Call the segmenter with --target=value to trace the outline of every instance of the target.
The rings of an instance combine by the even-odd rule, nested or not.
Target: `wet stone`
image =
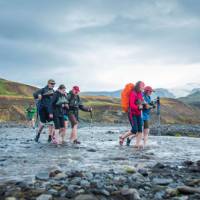
[[[47,194],[44,194],[40,195],[40,196],[35,199],[37,200],[52,200],[52,195]]]
[[[170,179],[160,178],[154,178],[153,181],[154,184],[159,185],[164,185],[162,186],[168,185],[173,182],[173,179],[168,178]]]
[[[86,194],[80,194],[82,195],[78,195],[75,199],[76,200],[98,200],[94,195]]]
[[[129,188],[131,189],[123,189],[122,188],[121,193],[124,197],[125,195],[127,199],[134,200],[140,200],[141,199],[138,191],[134,188]]]
[[[90,182],[86,180],[81,180],[80,185],[84,188],[89,188],[90,186]]]
[[[143,169],[140,169],[137,171],[145,177],[146,177],[150,174],[148,174],[148,170],[141,168]]]
[[[200,194],[200,188],[197,188],[185,186],[181,186],[177,188],[178,191],[183,194],[193,194],[197,193]]]
[[[34,177],[38,180],[45,181],[47,181],[49,180],[49,173],[47,172],[41,172],[39,173]]]

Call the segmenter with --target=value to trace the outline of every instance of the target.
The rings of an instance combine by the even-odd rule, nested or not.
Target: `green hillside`
[[[0,121],[14,121],[21,122],[25,120],[25,109],[31,101],[33,104],[34,102],[32,94],[38,88],[31,86],[6,80],[0,79]],[[121,110],[120,99],[116,98],[101,96],[82,96],[81,98],[86,106],[90,106],[94,108],[93,118],[94,122],[102,123],[127,123],[128,121],[126,113],[122,113]],[[185,123],[198,124],[200,123],[200,109],[191,105],[176,99],[161,98],[161,119],[162,123],[169,123],[174,124],[178,123],[183,124]],[[90,122],[90,114],[88,113],[80,112],[80,120]],[[156,123],[157,117],[155,111],[153,113],[152,121]]]
[[[38,89],[35,87],[24,84],[19,83],[6,80],[2,79],[0,79],[0,95],[3,96],[1,95],[12,96],[26,96],[24,97],[32,96],[32,93]]]

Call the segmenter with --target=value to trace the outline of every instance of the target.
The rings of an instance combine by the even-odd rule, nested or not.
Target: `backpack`
[[[121,105],[122,109],[124,112],[128,112],[129,106],[129,100],[131,91],[134,89],[134,85],[133,83],[129,83],[127,84],[126,84],[124,89],[122,90],[121,95]]]

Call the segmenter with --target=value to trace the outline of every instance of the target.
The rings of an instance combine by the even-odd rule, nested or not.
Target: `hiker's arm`
[[[38,99],[41,94],[42,96],[43,90],[44,89],[40,89],[35,92],[33,94],[34,99]]]
[[[79,109],[85,112],[91,112],[92,110],[92,108],[86,107],[82,104],[80,106],[79,104]]]
[[[92,110],[92,108],[87,107],[83,105],[82,101],[80,99],[79,108],[79,109],[85,112],[91,112]]]
[[[133,110],[138,110],[138,107],[135,103],[135,96],[133,92],[130,94],[130,109]]]

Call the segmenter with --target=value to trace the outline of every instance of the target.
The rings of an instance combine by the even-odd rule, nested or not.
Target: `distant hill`
[[[95,91],[91,92],[93,91],[89,92],[82,92],[81,95],[86,96],[105,96],[109,97],[120,98],[121,96],[121,91],[123,90],[117,90],[115,91],[109,91],[111,92],[107,91]]]
[[[192,89],[192,90],[190,94],[197,93],[195,92],[200,92],[200,88],[196,88]]]
[[[188,83],[182,86],[169,89],[175,96],[176,98],[185,97],[195,91],[195,89],[196,89],[200,88],[200,83]]]
[[[84,96],[104,96],[117,98],[121,98],[121,91],[123,90],[119,90],[115,91],[104,91],[84,92],[80,93]],[[162,97],[171,98],[175,98],[174,94],[167,90],[168,89],[161,88],[157,88],[156,90],[155,88],[155,93],[152,94],[152,97],[155,98],[158,96]]]
[[[156,98],[158,96],[164,98],[175,98],[174,94],[169,91],[169,90],[162,88],[158,88],[156,89],[155,90],[155,91],[152,95],[153,98]]]
[[[27,97],[32,96],[33,92],[37,90],[37,88],[32,86],[16,82],[9,81],[4,79],[0,78],[0,95],[13,96],[22,96]]]
[[[191,94],[185,97],[179,98],[179,100],[185,103],[195,106],[200,108],[200,90],[196,90],[196,92],[194,92]]]

